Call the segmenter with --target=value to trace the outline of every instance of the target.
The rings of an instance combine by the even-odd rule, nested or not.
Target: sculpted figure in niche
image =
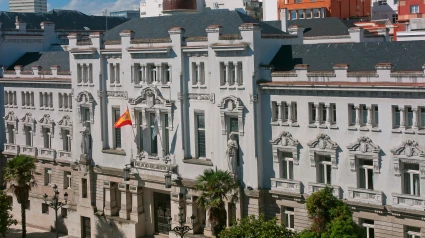
[[[229,139],[227,143],[227,149],[226,153],[228,161],[228,171],[236,175],[237,170],[236,169],[237,165],[237,161],[238,143],[236,139],[237,133],[232,132],[229,136]]]
[[[85,122],[84,121],[83,126],[80,132],[82,136],[81,146],[82,154],[86,154],[87,155],[89,154],[90,146],[90,124],[89,122]]]

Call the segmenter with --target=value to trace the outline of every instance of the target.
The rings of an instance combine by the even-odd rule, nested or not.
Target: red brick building
[[[398,10],[398,27],[397,31],[406,31],[406,24],[410,22],[408,21],[413,18],[425,18],[425,1],[423,0],[401,0],[399,1]]]

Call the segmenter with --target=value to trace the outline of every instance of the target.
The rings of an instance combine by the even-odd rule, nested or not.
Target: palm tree
[[[36,168],[35,163],[35,159],[24,155],[19,155],[13,159],[8,161],[5,168],[4,172],[4,176],[5,180],[10,184],[10,188],[16,197],[19,204],[21,204],[22,233],[22,237],[25,238],[26,236],[26,208],[27,202],[29,198],[29,193],[32,188],[36,186],[34,179],[33,173]]]
[[[220,170],[216,169],[206,169],[202,175],[198,176],[195,186],[197,190],[201,191],[201,196],[196,200],[197,205],[205,207],[208,211],[208,219],[211,224],[213,234],[216,235],[220,233],[226,226],[227,214],[225,206],[225,200],[231,203],[238,201],[238,193],[239,183],[235,179],[234,175],[227,171]]]

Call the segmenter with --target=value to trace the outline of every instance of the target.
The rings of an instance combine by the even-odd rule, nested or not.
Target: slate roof
[[[14,66],[20,65],[24,66],[24,70],[32,70],[31,67],[34,66],[41,66],[43,70],[50,70],[50,66],[58,65],[61,67],[60,71],[70,71],[69,52],[65,51],[49,51],[47,52],[28,52],[26,53],[10,66],[7,70],[14,70]]]
[[[425,41],[408,41],[404,42],[390,42],[368,43],[332,44],[289,45],[282,46],[278,52],[270,63],[275,66],[275,71],[288,71],[293,69],[296,64],[309,64],[309,71],[324,71],[333,70],[334,64],[349,64],[348,71],[376,71],[375,67],[377,63],[393,63],[393,71],[423,71],[422,67],[425,62],[425,55],[420,49],[425,49]]]
[[[150,17],[137,19],[133,19],[114,28],[106,32],[104,38],[105,41],[121,40],[119,33],[125,30],[131,30],[135,32],[135,39],[160,38],[169,38],[168,30],[173,27],[181,27],[185,29],[184,37],[192,37],[207,36],[206,29],[208,26],[217,24],[222,26],[223,34],[240,34],[239,27],[242,23],[259,23],[262,28],[262,34],[267,34],[290,35],[281,31],[280,28],[276,28],[237,11],[211,11],[207,12],[194,14],[185,14],[170,16]]]
[[[46,13],[26,13],[8,12],[0,11],[0,22],[2,22],[2,29],[15,29],[15,19],[17,15],[20,21],[27,23],[27,29],[41,29],[40,23],[44,21],[49,21],[55,23],[55,28],[58,30],[85,30],[84,27],[88,27],[91,31],[104,31],[106,27],[106,20],[104,16],[95,16],[87,15],[78,11],[68,10],[53,10]],[[114,27],[127,21],[127,19],[120,17],[108,17],[108,28],[110,29]]]
[[[330,36],[345,35],[349,35],[348,29],[346,25],[338,18],[332,17],[327,18],[322,18],[306,19],[288,20],[288,27],[292,25],[297,25],[301,26],[305,28],[304,33],[304,37]],[[281,20],[278,21],[265,21],[265,23],[276,28],[281,29]]]

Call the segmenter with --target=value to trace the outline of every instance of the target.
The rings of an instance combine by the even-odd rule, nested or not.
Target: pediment
[[[28,123],[34,123],[36,121],[33,117],[31,113],[27,112],[29,113],[24,114],[26,115],[21,119],[21,122]]]
[[[94,98],[90,92],[84,91],[82,92],[80,92],[77,96],[76,101],[80,103],[86,104],[87,103],[92,103],[94,102]]]
[[[218,106],[219,106],[221,110],[226,110],[230,112],[237,110],[238,111],[242,111],[244,108],[244,106],[242,102],[239,97],[233,96],[228,96],[224,98],[223,98]]]
[[[14,122],[18,121],[18,118],[16,117],[14,112],[12,111],[10,111],[4,118],[5,121]]]
[[[49,114],[45,114],[39,121],[39,123],[46,124],[53,124],[54,122],[54,121]]]
[[[131,105],[144,104],[148,106],[148,107],[152,107],[158,104],[160,105],[171,106],[171,101],[167,100],[163,97],[157,87],[146,87],[141,91],[141,95],[136,98],[131,98],[128,100]]]
[[[58,125],[62,126],[66,126],[71,127],[72,125],[72,121],[69,115],[65,115],[58,123]]]
[[[367,137],[361,136],[363,137],[359,137],[356,142],[350,144],[346,147],[351,151],[354,151],[364,153],[374,153],[378,154],[381,150],[381,148],[373,143],[371,139],[368,137]]]
[[[291,134],[292,133],[286,132],[288,131],[283,131],[277,138],[271,141],[270,141],[272,145],[288,146],[293,147],[298,147],[299,143],[299,141],[293,138]]]
[[[394,154],[392,155],[411,157],[415,156],[418,157],[425,157],[425,153],[423,149],[419,147],[419,144],[414,140],[404,140],[401,145],[397,146],[390,151]]]
[[[317,135],[315,139],[311,141],[307,144],[310,148],[314,149],[331,150],[337,150],[338,146],[338,144],[330,139],[330,138],[327,134],[321,133]]]

